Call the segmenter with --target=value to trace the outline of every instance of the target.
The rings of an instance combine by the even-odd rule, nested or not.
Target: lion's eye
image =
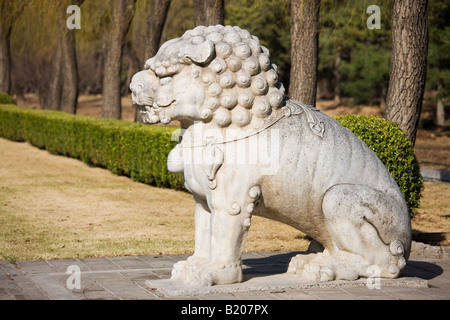
[[[136,93],[137,93],[141,92],[143,88],[143,84],[141,83],[132,83],[130,86],[131,90],[135,92]]]

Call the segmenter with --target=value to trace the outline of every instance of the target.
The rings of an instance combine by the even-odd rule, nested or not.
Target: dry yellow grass
[[[450,233],[450,184],[427,182],[424,185],[423,197],[421,201],[421,205],[412,222],[412,229],[418,231],[428,233],[438,233],[443,232]],[[450,237],[438,243],[441,245],[450,245]]]
[[[50,154],[46,151],[35,148],[26,143],[19,143],[0,139],[0,258],[16,260],[48,259],[123,255],[192,253],[194,246],[194,211],[195,203],[190,194],[167,189],[160,189],[132,181],[128,178],[115,175],[104,169],[90,167],[77,160]],[[302,233],[288,226],[254,216],[246,247],[246,251],[265,250],[301,250],[306,248],[309,242],[302,238]]]

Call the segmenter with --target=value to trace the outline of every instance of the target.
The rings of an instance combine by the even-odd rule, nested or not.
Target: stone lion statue
[[[314,107],[290,99],[278,79],[276,65],[270,61],[268,49],[261,45],[257,37],[238,27],[216,25],[207,27],[200,26],[186,32],[182,37],[168,41],[162,45],[157,54],[146,62],[145,69],[134,76],[131,84],[132,98],[146,123],[167,123],[177,119],[181,124],[182,132],[177,145],[168,156],[168,170],[183,173],[186,187],[193,195],[196,202],[195,215],[195,252],[190,258],[174,265],[171,277],[190,285],[203,285],[228,284],[242,281],[241,257],[253,214],[283,222],[300,230],[314,239],[314,252],[293,256],[287,271],[310,281],[352,280],[362,277],[376,276],[390,278],[398,277],[408,260],[411,244],[411,226],[407,206],[399,188],[389,172],[370,148],[350,131]]]

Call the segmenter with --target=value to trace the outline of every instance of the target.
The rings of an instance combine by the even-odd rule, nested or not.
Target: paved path
[[[421,168],[421,174],[424,179],[430,181],[441,182],[446,183],[450,183],[450,172],[448,171],[434,169],[428,168]]]
[[[19,261],[14,264],[0,259],[0,300],[139,300],[143,299],[156,300],[165,300],[170,299],[160,291],[147,286],[147,280],[169,279],[172,266],[177,261],[186,259],[187,255],[150,255],[148,256],[134,256],[55,260]],[[378,289],[369,289],[364,283],[354,287],[348,284],[323,287],[313,286],[291,287],[262,290],[235,292],[225,291],[213,294],[208,293],[173,297],[177,299],[208,300],[212,299],[217,300],[225,299],[230,300],[319,300],[323,299],[358,300],[426,300],[450,300],[450,259],[448,255],[443,258],[428,258],[413,254],[410,259],[402,277],[395,283],[383,285]],[[288,260],[298,252],[257,252],[244,254],[243,262],[245,279],[262,279],[269,274],[281,276],[286,270]]]

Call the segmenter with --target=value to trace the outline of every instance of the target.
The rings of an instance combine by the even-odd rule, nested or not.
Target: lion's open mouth
[[[170,123],[171,119],[169,109],[168,107],[163,107],[157,106],[154,102],[152,106],[143,106],[139,105],[137,106],[139,110],[142,117],[144,123],[153,124],[161,122],[161,123],[166,124]]]

